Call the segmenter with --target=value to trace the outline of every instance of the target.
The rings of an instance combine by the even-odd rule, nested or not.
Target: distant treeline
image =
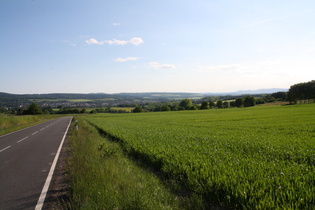
[[[305,102],[315,102],[315,80],[312,81],[303,83],[299,83],[291,86],[288,92],[278,92],[271,94],[243,95],[244,96],[210,96],[199,99],[187,98],[183,100],[171,100],[166,98],[153,102],[148,102],[151,100],[139,100],[130,96],[132,95],[116,94],[45,94],[17,95],[4,93],[0,93],[0,113],[4,113],[20,115],[49,114],[68,114],[99,113],[123,113],[130,112],[130,109],[111,109],[110,106],[101,108],[97,108],[87,111],[86,106],[73,106],[69,101],[68,107],[58,106],[58,110],[52,108],[48,102],[44,105],[42,104],[30,103],[29,99],[49,99],[53,100],[68,99],[91,99],[91,97],[96,100],[100,99],[117,97],[124,98],[132,97],[127,100],[123,100],[120,104],[116,104],[115,106],[122,107],[134,107],[133,112],[146,112],[169,111],[192,110],[220,108],[249,107],[259,104],[270,103],[276,101],[289,101],[291,105],[301,101]],[[172,97],[179,96],[180,93],[174,94],[167,94]],[[134,94],[142,97],[146,96],[145,94]],[[190,94],[184,93],[180,96],[187,96]],[[12,107],[3,105],[3,104],[12,104]],[[156,94],[155,97],[158,97],[164,93]],[[147,93],[147,95],[153,96],[153,93]],[[193,94],[190,96],[197,96]],[[167,93],[163,96],[166,97]]]
[[[298,103],[296,102],[300,100],[304,100],[305,103],[306,101],[307,100],[315,100],[315,80],[314,80],[307,82],[303,83],[299,83],[291,86],[288,92],[288,101],[291,103]]]
[[[235,99],[228,99],[232,96],[226,96],[225,100],[221,99],[215,101],[213,97],[207,98],[202,99],[204,100],[198,100],[184,99],[178,103],[174,103],[154,104],[138,106],[132,112],[142,112],[149,111],[147,112],[168,111],[194,110],[211,109],[217,108],[221,109],[226,108],[230,108],[239,107],[237,108],[254,106],[260,104],[269,103],[277,101],[285,101],[287,93],[285,92],[278,92],[273,94],[258,98],[248,95],[250,96],[239,97]]]

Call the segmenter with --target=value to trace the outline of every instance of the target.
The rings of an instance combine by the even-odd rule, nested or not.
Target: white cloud
[[[97,39],[92,38],[85,41],[87,44],[97,44],[101,45],[105,43],[103,42],[95,40]]]
[[[157,62],[152,62],[148,63],[148,66],[155,69],[175,69],[176,67],[175,65],[171,64],[160,64]]]
[[[141,38],[137,37],[133,37],[135,38],[130,39],[129,43],[130,43],[134,45],[138,45],[144,43],[144,42]]]
[[[213,75],[227,74],[236,75],[255,75],[259,76],[264,75],[278,75],[283,74],[288,75],[298,71],[296,69],[303,69],[305,72],[310,66],[314,66],[315,62],[310,60],[304,59],[302,60],[295,58],[292,59],[288,58],[285,59],[275,59],[255,62],[240,64],[235,64],[215,65],[205,66],[199,65],[198,68],[199,72],[208,73],[213,73]]]
[[[199,70],[202,72],[212,72],[229,73],[252,73],[252,71],[255,67],[250,65],[232,64],[228,64],[226,65],[221,65],[203,66],[198,66]]]
[[[315,10],[309,10],[307,11],[306,11],[299,13],[289,15],[285,16],[277,17],[273,18],[260,21],[250,24],[246,26],[245,25],[245,29],[247,27],[252,27],[254,26],[263,24],[276,21],[279,20],[290,18],[303,15],[306,14],[314,12]]]
[[[124,45],[128,44],[128,41],[120,40],[112,39],[114,40],[107,40],[103,42],[111,45]]]
[[[221,65],[205,66],[198,66],[199,68],[200,69],[205,72],[218,72],[229,71],[227,72],[235,71],[243,66],[239,65],[240,64],[230,64],[228,65]]]
[[[91,45],[93,44],[104,45],[102,44],[116,45],[120,45],[122,46],[128,44],[138,45],[144,43],[143,39],[138,37],[133,37],[135,38],[131,38],[129,41],[123,40],[119,40],[115,39],[111,40],[99,41],[93,38],[89,39],[85,41],[86,43]]]
[[[118,23],[114,23],[111,25],[116,26],[120,26],[122,24]]]
[[[115,61],[117,62],[121,62],[134,61],[140,59],[137,57],[129,57],[125,58],[116,58]]]

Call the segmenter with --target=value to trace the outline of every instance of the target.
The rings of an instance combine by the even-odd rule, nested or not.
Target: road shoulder
[[[65,139],[64,144],[61,150],[58,162],[57,163],[55,170],[50,187],[49,188],[43,207],[43,209],[51,210],[52,209],[68,209],[70,190],[70,183],[69,176],[67,172],[67,164],[68,158],[70,154],[70,150],[68,138],[68,134]]]

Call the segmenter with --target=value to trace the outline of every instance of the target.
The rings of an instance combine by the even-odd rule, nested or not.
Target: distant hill
[[[0,107],[19,107],[27,105],[33,102],[38,103],[42,105],[58,106],[62,105],[67,106],[88,106],[87,103],[91,106],[101,106],[125,104],[147,103],[168,101],[173,100],[181,100],[186,98],[195,99],[200,99],[205,97],[214,96],[233,96],[250,95],[269,94],[282,91],[288,91],[287,89],[273,88],[271,89],[247,90],[238,91],[234,92],[218,93],[202,93],[168,92],[150,92],[128,93],[119,93],[115,94],[97,93],[84,94],[74,93],[63,93],[41,94],[12,94],[0,92]]]
[[[242,90],[234,92],[215,93],[204,93],[207,95],[212,96],[225,96],[229,95],[233,96],[244,95],[248,95],[265,94],[270,94],[278,92],[287,92],[288,90],[289,89],[277,88],[270,88],[272,89],[267,89],[249,90]]]

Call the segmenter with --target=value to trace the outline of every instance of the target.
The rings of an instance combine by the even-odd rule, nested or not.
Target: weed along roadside
[[[79,128],[78,122],[77,118],[75,121],[75,128],[77,132]]]
[[[118,143],[110,141],[99,134],[96,129],[83,119],[85,117],[78,117],[77,119],[80,123],[80,129],[74,131],[69,139],[72,154],[69,160],[69,170],[71,189],[70,207],[74,209],[182,209],[190,204],[184,203],[184,198],[175,195],[171,192],[167,188],[155,174],[150,171],[143,168],[126,156]]]

